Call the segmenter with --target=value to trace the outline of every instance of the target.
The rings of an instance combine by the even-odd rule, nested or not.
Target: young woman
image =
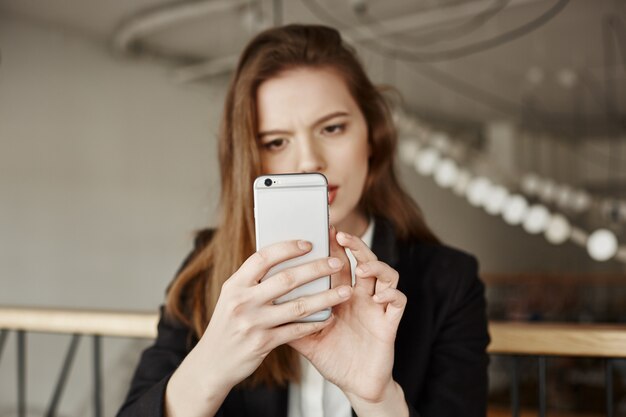
[[[441,245],[425,225],[419,210],[399,185],[393,170],[396,135],[385,100],[369,80],[353,52],[334,29],[310,25],[291,25],[267,30],[254,38],[243,52],[226,99],[219,145],[221,176],[221,203],[218,229],[199,231],[193,249],[169,288],[155,343],[143,353],[127,398],[118,416],[270,416],[274,417],[349,416],[380,416],[464,417],[485,416],[488,359],[486,351],[488,340],[484,293],[473,257]],[[285,241],[255,252],[252,182],[259,174],[321,171],[329,181],[331,257],[288,269],[260,283],[260,278],[275,264],[304,254],[312,247],[305,241]],[[271,301],[300,285],[331,274],[332,289],[276,306]],[[332,306],[333,316],[322,323],[295,323],[297,319]]]

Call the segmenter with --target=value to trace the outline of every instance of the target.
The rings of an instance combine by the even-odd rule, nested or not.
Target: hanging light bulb
[[[457,180],[459,174],[459,170],[457,164],[452,160],[448,158],[442,160],[438,166],[435,171],[434,178],[436,183],[443,188],[449,188],[453,186]]]
[[[571,232],[571,227],[569,222],[563,215],[559,214],[554,214],[551,218],[546,228],[545,235],[546,239],[551,243],[557,245],[564,243],[570,236]]]
[[[601,261],[605,261],[614,257],[618,249],[618,242],[614,233],[607,229],[598,229],[591,234],[587,240],[587,250],[589,254],[594,260]]]
[[[491,181],[485,177],[480,176],[472,179],[468,185],[467,194],[467,198],[470,204],[477,207],[481,206],[484,204],[492,186]]]
[[[550,203],[554,200],[557,188],[555,182],[550,179],[544,179],[541,183],[537,192],[540,199],[546,203]]]
[[[502,211],[509,195],[509,191],[505,187],[498,185],[492,187],[487,198],[485,202],[484,207],[487,213],[493,215],[499,215]]]
[[[522,195],[516,194],[508,197],[504,205],[502,213],[504,219],[508,224],[513,225],[517,225],[521,223],[524,219],[528,210],[528,202]]]
[[[523,222],[523,227],[525,231],[531,234],[537,234],[543,232],[546,228],[550,219],[550,213],[546,207],[539,204],[537,204],[530,207],[527,213]]]
[[[456,195],[461,196],[465,196],[469,183],[471,179],[471,175],[468,171],[464,169],[460,169],[458,174],[457,179],[453,187],[453,191]]]
[[[576,212],[581,213],[587,210],[590,206],[591,202],[591,198],[587,192],[580,190],[574,193],[576,194],[573,196],[571,208],[575,210]]]
[[[408,165],[412,164],[415,160],[416,156],[419,151],[420,147],[419,143],[413,139],[405,139],[400,142],[398,150],[399,152],[399,157],[402,162]]]
[[[530,196],[533,196],[537,194],[541,181],[541,180],[536,174],[532,173],[528,173],[522,178],[521,187],[524,192],[525,193]]]
[[[418,152],[415,158],[415,168],[420,175],[428,176],[432,175],[438,165],[441,158],[440,153],[436,149],[430,148],[424,148]]]
[[[444,132],[433,132],[430,138],[430,142],[433,147],[443,153],[448,153],[451,146],[449,136]]]
[[[555,194],[555,201],[558,207],[563,209],[571,207],[573,203],[572,204],[573,191],[571,187],[567,185],[563,185],[558,188]]]

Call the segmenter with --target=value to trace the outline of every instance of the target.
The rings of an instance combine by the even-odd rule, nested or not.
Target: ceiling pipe
[[[139,43],[145,37],[186,21],[218,13],[239,9],[251,5],[251,0],[211,0],[207,1],[192,1],[170,4],[136,14],[120,27],[113,36],[114,49],[129,54],[133,46]],[[452,22],[474,15],[493,5],[493,0],[478,0],[459,4],[385,20],[375,24],[365,24],[341,31],[344,38],[351,43],[362,42],[380,36],[389,36],[394,34]],[[239,54],[228,56],[208,59],[198,63],[181,66],[173,71],[173,77],[178,82],[187,83],[228,73],[234,70]],[[540,2],[541,0],[510,0],[506,9]],[[176,57],[162,56],[170,62]],[[154,55],[164,55],[152,51]]]
[[[215,14],[239,9],[250,5],[250,0],[209,0],[207,1],[191,1],[175,3],[170,3],[143,11],[136,14],[122,24],[115,32],[113,38],[113,45],[115,49],[124,53],[129,53],[134,45],[145,37],[181,23],[194,19]]]

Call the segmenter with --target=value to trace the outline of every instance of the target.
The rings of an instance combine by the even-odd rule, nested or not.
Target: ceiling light
[[[419,151],[415,158],[415,168],[420,175],[428,176],[432,175],[438,165],[441,158],[440,154],[436,149],[430,148],[426,148]]]
[[[482,206],[485,202],[488,195],[492,187],[491,181],[485,177],[476,177],[471,180],[468,185],[467,192],[467,198],[470,204],[474,206]]]
[[[563,208],[567,208],[572,206],[572,199],[574,194],[572,188],[567,185],[563,185],[559,187],[555,193],[555,201],[558,207]]]
[[[538,85],[542,83],[545,77],[544,72],[541,68],[534,66],[530,68],[529,69],[526,74],[526,77],[529,82],[534,85]]]
[[[551,218],[546,228],[545,235],[546,239],[551,243],[556,245],[564,243],[570,236],[571,232],[571,227],[569,221],[563,215],[559,214],[554,214]]]
[[[449,137],[446,133],[442,132],[433,132],[430,138],[430,142],[433,147],[444,153],[448,152],[451,146]]]
[[[464,169],[460,169],[458,174],[457,179],[453,187],[453,191],[456,195],[461,196],[465,196],[469,183],[471,179],[471,175],[468,171]]]
[[[505,187],[498,185],[492,187],[486,200],[484,205],[486,212],[492,215],[499,215],[502,211],[509,195],[509,191]]]
[[[591,198],[587,192],[581,190],[576,192],[575,193],[572,199],[572,203],[571,208],[580,213],[586,211],[589,207],[591,203]]]
[[[538,191],[541,180],[536,174],[530,173],[522,177],[521,187],[524,192],[525,193],[530,196],[534,196]]]
[[[399,145],[398,152],[399,150],[399,156],[402,162],[406,164],[412,164],[419,150],[420,146],[416,140],[412,139],[406,139],[401,141]]]
[[[590,235],[587,241],[587,250],[589,254],[594,260],[601,261],[605,261],[611,259],[617,253],[618,247],[618,242],[614,233],[607,229],[598,229]]]
[[[557,73],[557,79],[559,84],[563,87],[567,89],[571,89],[576,85],[578,80],[578,76],[576,72],[569,68],[564,68]]]
[[[457,164],[453,160],[449,159],[444,159],[438,166],[435,171],[434,178],[436,183],[443,188],[448,188],[452,187],[455,183],[459,174],[459,170]]]
[[[556,185],[553,180],[548,179],[544,179],[540,184],[538,190],[538,195],[544,202],[549,203],[553,201],[555,197],[556,189],[557,191]]]
[[[516,194],[508,197],[504,205],[502,212],[503,217],[506,222],[511,225],[518,225],[523,221],[528,210],[528,202],[522,195]]]
[[[546,207],[542,205],[537,204],[530,207],[526,215],[523,223],[523,227],[525,231],[531,234],[537,234],[543,232],[546,228],[550,219],[550,213]]]

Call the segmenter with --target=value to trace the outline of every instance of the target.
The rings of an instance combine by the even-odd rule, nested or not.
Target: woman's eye
[[[269,150],[276,150],[282,148],[285,143],[285,139],[279,138],[270,141],[262,145],[264,149]]]
[[[338,134],[344,131],[345,129],[345,124],[332,124],[334,125],[330,125],[323,128],[323,133],[326,134],[331,135]]]

